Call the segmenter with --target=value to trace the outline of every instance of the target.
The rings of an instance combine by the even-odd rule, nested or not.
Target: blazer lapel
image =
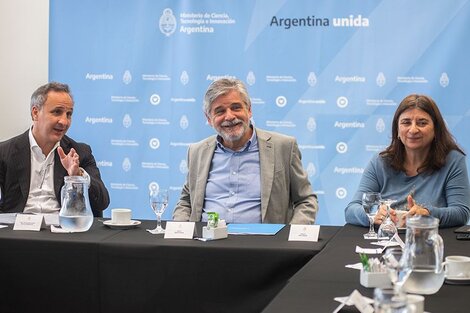
[[[260,166],[261,176],[261,209],[262,221],[264,221],[266,215],[268,203],[271,195],[272,185],[274,177],[274,150],[273,143],[270,141],[272,136],[262,130],[256,129],[257,136],[259,147]]]
[[[16,168],[15,172],[17,173],[18,181],[21,191],[23,197],[26,203],[29,193],[30,184],[31,176],[31,152],[29,140],[29,131],[26,131],[20,139],[16,144],[15,148],[15,152],[13,154],[13,160],[15,160],[13,163]]]
[[[205,191],[209,172],[211,163],[215,149],[216,145],[216,141],[214,136],[214,140],[208,141],[206,145],[198,156],[198,160],[197,161],[199,169],[198,170],[198,177],[196,181],[195,191],[194,195],[198,196],[194,201],[194,206],[198,213],[198,218],[200,219],[202,215],[202,208],[204,203]]]

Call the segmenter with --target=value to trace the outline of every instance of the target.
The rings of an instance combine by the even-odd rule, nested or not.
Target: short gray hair
[[[251,101],[246,88],[244,84],[241,80],[234,78],[221,78],[211,83],[206,92],[204,98],[203,109],[206,115],[209,116],[212,104],[218,96],[224,95],[228,93],[233,90],[238,91],[242,100],[248,110],[251,108]]]
[[[30,108],[36,107],[40,109],[41,109],[44,104],[47,100],[47,96],[50,91],[59,92],[64,92],[68,94],[71,98],[73,104],[73,97],[70,90],[69,86],[66,84],[61,83],[57,82],[51,82],[41,86],[32,93],[31,99]]]

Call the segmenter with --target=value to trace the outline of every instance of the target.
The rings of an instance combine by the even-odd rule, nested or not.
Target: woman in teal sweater
[[[346,223],[368,226],[369,220],[362,207],[361,198],[363,193],[369,191],[380,192],[383,199],[390,199],[397,200],[393,205],[390,213],[393,220],[397,219],[395,210],[408,210],[408,215],[431,215],[439,219],[441,228],[467,224],[470,217],[470,187],[465,158],[465,154],[457,144],[447,128],[443,118],[435,102],[429,96],[412,94],[404,98],[395,112],[392,124],[392,141],[386,149],[372,158],[364,172],[357,191],[345,210]],[[379,224],[385,219],[386,211],[382,206],[375,218],[374,223]]]

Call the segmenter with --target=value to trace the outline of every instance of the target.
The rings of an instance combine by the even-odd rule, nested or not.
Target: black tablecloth
[[[70,234],[55,234],[46,229],[39,232],[13,231],[11,225],[5,229],[0,229],[0,248],[2,252],[0,259],[0,312],[184,312],[260,312],[285,285],[289,278],[317,254],[336,233],[340,227],[322,226],[318,243],[288,242],[288,225],[274,236],[231,236],[224,240],[204,242],[192,240],[163,239],[163,235],[152,235],[144,230],[155,226],[155,221],[144,221],[138,228],[127,230],[112,230],[104,225],[96,219],[89,232]],[[201,223],[196,226],[200,233]]]
[[[365,248],[378,247],[370,245],[370,241],[363,239],[362,234],[366,232],[366,228],[349,225],[345,225],[332,240],[328,242],[327,246],[292,277],[287,285],[272,301],[262,313],[309,312],[332,312],[340,304],[333,299],[339,296],[348,296],[356,288],[363,296],[373,297],[373,288],[366,288],[360,285],[359,278],[359,271],[354,269],[346,268],[345,265],[359,262],[359,257],[355,250],[356,245]],[[470,285],[452,285],[444,284],[435,295],[425,295],[425,310],[434,313],[470,312]],[[465,255],[470,256],[470,241],[459,241],[455,239],[454,228],[439,229],[439,234],[444,238],[444,255]],[[353,307],[346,307],[340,312],[359,312]]]
[[[107,229],[95,223],[89,232],[73,234],[53,234],[48,230],[43,230],[39,232],[25,231],[12,231],[12,225],[5,228],[0,229],[0,312],[94,312],[95,308],[99,307],[100,300],[99,289],[99,242],[118,233],[118,231]]]

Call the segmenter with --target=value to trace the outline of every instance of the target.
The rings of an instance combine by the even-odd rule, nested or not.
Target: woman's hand
[[[386,219],[387,215],[387,206],[385,205],[380,205],[380,207],[374,219],[374,224],[382,224],[382,222]],[[393,222],[396,223],[397,219],[397,217],[396,213],[394,209],[390,209],[390,217]]]
[[[408,195],[407,199],[407,203],[409,210],[408,215],[412,216],[417,215],[430,215],[430,213],[427,209],[420,205],[416,203],[411,195]]]

